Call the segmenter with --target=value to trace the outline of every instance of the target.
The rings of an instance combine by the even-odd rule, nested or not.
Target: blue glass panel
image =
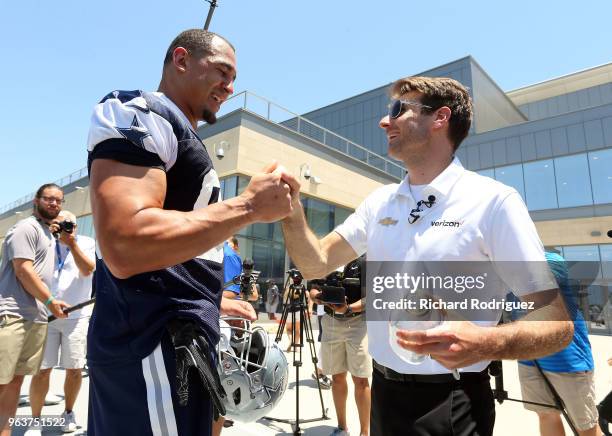
[[[539,210],[557,208],[557,199],[555,185],[554,169],[552,160],[543,160],[524,164],[524,169],[525,189],[527,204],[529,210]]]
[[[572,207],[592,204],[591,188],[590,184],[587,158],[586,154],[579,154],[577,155],[555,158],[555,173],[557,185],[557,191],[559,207]]]
[[[482,170],[476,171],[478,174],[483,176],[495,179],[494,169],[484,169],[486,170]]]
[[[231,176],[223,179],[222,192],[222,196],[223,200],[231,198],[236,196],[237,182],[238,176]]]
[[[77,218],[77,227],[78,225],[77,233],[82,235],[91,237],[95,239],[95,229],[93,223],[93,217],[90,213],[89,215],[85,215]]]
[[[608,279],[612,279],[612,244],[601,244],[600,248],[602,267],[602,271],[603,277]]]
[[[591,175],[591,182],[593,191],[593,195],[595,204],[612,203],[612,149],[593,152],[588,153],[589,163]]]
[[[525,194],[522,164],[516,164],[518,165],[513,165],[501,167],[495,169],[495,179],[503,183],[516,189],[519,193],[525,202]]]
[[[600,261],[598,246],[596,245],[583,245],[581,246],[567,246],[563,247],[563,254],[564,258],[568,261]]]

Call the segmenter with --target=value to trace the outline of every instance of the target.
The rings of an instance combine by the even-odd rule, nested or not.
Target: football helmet
[[[227,395],[222,399],[226,409],[226,417],[241,422],[252,422],[261,418],[270,412],[280,400],[286,389],[288,381],[288,364],[283,352],[275,342],[271,341],[266,331],[261,326],[253,326],[249,320],[238,317],[221,317],[221,334],[218,349],[218,368],[221,384]]]

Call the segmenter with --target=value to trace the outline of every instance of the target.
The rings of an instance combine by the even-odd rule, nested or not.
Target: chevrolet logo
[[[390,217],[386,217],[378,221],[378,225],[379,224],[386,226],[395,225],[398,223],[398,220],[395,220]]]

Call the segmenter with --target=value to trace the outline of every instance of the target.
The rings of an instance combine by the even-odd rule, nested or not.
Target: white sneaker
[[[334,429],[330,436],[348,436],[350,435],[349,432],[344,429],[338,427]]]
[[[46,395],[44,404],[45,406],[52,405],[56,405],[62,402],[64,398],[53,394],[50,394],[50,393]]]
[[[42,426],[39,424],[35,425],[30,425],[24,434],[24,436],[42,436]]]
[[[65,411],[64,411],[62,415],[61,414],[62,419],[63,417],[64,423],[62,427],[62,432],[65,433],[71,433],[76,431],[77,430],[77,426],[74,413],[73,411],[69,413]]]

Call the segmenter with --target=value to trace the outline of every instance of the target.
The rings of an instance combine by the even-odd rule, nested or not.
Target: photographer
[[[331,435],[336,436],[348,436],[348,428],[346,418],[346,404],[348,395],[347,372],[351,374],[354,385],[355,397],[361,428],[360,435],[369,435],[370,393],[369,378],[372,372],[372,362],[367,350],[367,334],[365,314],[365,303],[362,297],[361,286],[338,283],[331,276],[338,276],[333,272],[324,282],[346,289],[345,304],[330,304],[321,300],[325,295],[325,286],[318,285],[323,291],[313,288],[310,292],[311,299],[317,304],[324,304],[325,314],[322,319],[321,358],[321,369],[323,374],[332,374],[331,388],[338,422],[338,426]],[[342,278],[360,279],[362,269],[365,264],[365,255],[346,265],[343,271]]]
[[[93,307],[91,305],[70,313],[69,318],[56,320],[49,324],[44,354],[40,372],[33,376],[30,387],[30,400],[33,417],[40,417],[45,398],[49,388],[50,375],[54,366],[58,365],[65,370],[64,396],[65,410],[62,415],[63,421],[62,431],[71,432],[77,429],[73,407],[76,401],[82,382],[82,370],[86,361],[86,340],[89,321]],[[92,238],[77,234],[76,216],[63,209],[50,227],[57,239],[55,244],[56,258],[52,288],[53,294],[73,306],[91,298],[92,284],[92,274],[95,268],[95,242]],[[42,428],[38,426],[31,426],[27,433],[28,436],[40,435]],[[61,356],[58,360],[58,352]]]
[[[224,283],[230,282],[243,273],[243,265],[242,260],[239,254],[239,245],[237,237],[233,236],[225,241],[223,248],[223,265]],[[238,282],[227,287],[223,291],[223,297],[231,299],[237,299],[241,298],[241,286]],[[259,296],[256,285],[253,283],[251,287],[251,291],[247,297],[247,301],[257,301]]]
[[[2,256],[0,263],[0,432],[8,432],[8,419],[15,415],[21,386],[25,375],[32,375],[38,372],[42,359],[47,330],[47,312],[45,305],[57,318],[65,318],[64,310],[69,304],[54,297],[50,290],[52,284],[55,240],[49,227],[59,214],[64,198],[63,192],[59,186],[54,184],[44,184],[37,190],[33,203],[33,215],[18,222],[9,230],[3,243]]]

